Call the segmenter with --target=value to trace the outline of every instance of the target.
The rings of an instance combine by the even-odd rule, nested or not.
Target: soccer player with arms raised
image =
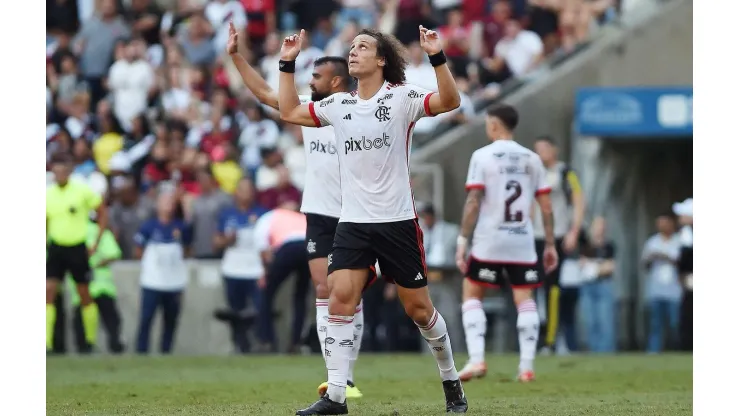
[[[448,412],[464,413],[468,406],[454,363],[445,321],[434,308],[428,292],[422,233],[419,227],[410,183],[409,154],[413,126],[419,118],[451,111],[459,106],[460,96],[441,49],[441,40],[435,32],[420,27],[420,42],[436,71],[439,94],[405,84],[403,47],[394,37],[369,29],[363,30],[352,42],[349,57],[349,74],[358,80],[358,91],[350,93],[337,93],[316,103],[301,104],[294,85],[295,60],[301,49],[304,32],[286,38],[281,49],[279,99],[280,118],[290,123],[313,127],[334,126],[339,156],[342,206],[332,251],[329,257],[329,323],[324,344],[329,382],[328,393],[307,409],[297,411],[296,415],[327,415],[348,414],[345,398],[345,388],[353,340],[353,314],[360,301],[367,270],[377,259],[385,277],[392,278],[398,288],[398,294],[407,314],[418,326],[438,364]]]
[[[514,141],[512,136],[519,119],[517,111],[511,106],[503,105],[489,109],[486,120],[486,132],[492,143],[475,151],[471,158],[466,185],[468,191],[457,246],[456,260],[458,267],[465,277],[463,284],[463,323],[470,360],[460,372],[460,378],[464,381],[485,376],[487,369],[484,359],[485,345],[486,319],[481,303],[486,287],[498,287],[505,283],[511,285],[518,312],[517,324],[520,352],[518,381],[527,382],[534,380],[533,364],[539,332],[539,319],[532,289],[541,285],[544,274],[539,266],[532,223],[529,213],[534,198],[540,207],[545,231],[545,246],[542,263],[549,274],[557,265],[558,259],[553,231],[554,221],[545,170],[539,155]],[[471,236],[473,240],[468,263],[465,258]],[[509,282],[504,281],[505,272]]]
[[[333,127],[329,126],[318,128],[303,128],[302,132],[306,159],[306,181],[304,186],[301,210],[306,216],[306,248],[311,276],[316,292],[316,323],[319,340],[323,347],[327,332],[329,292],[327,283],[328,265],[327,258],[331,250],[341,208],[341,199],[338,156]],[[312,91],[311,97],[300,97],[302,103],[319,101],[334,93],[348,91],[354,80],[349,75],[346,58],[338,57],[324,57],[314,61],[314,72],[309,85]],[[261,76],[238,52],[238,33],[231,22],[229,28],[229,40],[226,48],[247,87],[257,98],[260,102],[276,110],[279,109],[278,96]],[[346,395],[350,398],[358,398],[363,396],[354,383],[354,366],[359,354],[362,336],[364,330],[362,304],[358,304],[354,314],[354,334],[355,344],[352,348],[350,366],[347,381]],[[366,274],[368,284],[375,278],[375,272],[371,270]],[[326,389],[326,383],[323,383],[319,390]]]

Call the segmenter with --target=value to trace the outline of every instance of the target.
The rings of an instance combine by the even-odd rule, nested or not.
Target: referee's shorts
[[[48,252],[46,264],[46,269],[47,279],[62,280],[68,272],[77,284],[86,284],[90,282],[91,278],[91,271],[89,263],[88,249],[84,243],[72,246],[62,246],[52,242],[48,247]]]

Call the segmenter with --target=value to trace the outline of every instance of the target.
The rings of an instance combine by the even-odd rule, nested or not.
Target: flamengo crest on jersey
[[[302,131],[306,163],[305,180],[302,201],[301,212],[321,215],[338,218],[341,212],[341,193],[339,165],[334,128],[329,126],[319,128],[302,127]],[[311,102],[310,96],[299,96],[302,104]]]
[[[466,189],[480,189],[484,191],[478,222],[475,229],[471,250],[471,256],[482,261],[501,263],[532,264],[537,261],[535,242],[530,214],[530,209],[537,194],[549,192],[544,166],[538,155],[532,151],[511,140],[498,140],[475,151],[471,157],[466,185]]]
[[[430,116],[429,100],[433,92],[407,84],[393,85],[386,82],[372,98],[363,101],[356,92],[335,94],[319,102],[309,104],[309,110],[317,126],[334,126],[339,157],[342,199],[340,222],[377,223],[400,221],[416,218],[409,171],[409,154],[414,123],[424,116]]]

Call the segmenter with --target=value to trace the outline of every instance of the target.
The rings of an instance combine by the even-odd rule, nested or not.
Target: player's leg
[[[326,338],[323,345],[328,373],[328,388],[324,396],[308,408],[297,411],[297,415],[347,414],[346,397],[346,389],[352,348],[354,344],[354,315],[361,298],[362,292],[367,280],[367,270],[376,260],[370,248],[370,240],[366,224],[340,223],[337,228],[333,251],[328,257],[329,277],[328,275],[329,301]]]
[[[461,381],[465,381],[485,376],[487,371],[485,360],[485,342],[487,327],[487,320],[482,307],[482,300],[485,294],[486,287],[493,284],[490,280],[495,279],[500,272],[471,258],[466,276],[463,280],[462,297],[462,319],[469,358],[467,363],[459,373]]]
[[[328,265],[327,258],[331,251],[338,220],[314,214],[306,214],[307,225],[306,236],[306,252],[309,259],[308,263],[316,297],[315,303],[316,307],[316,330],[324,359],[326,359],[323,346],[326,336],[328,313],[329,292],[327,280],[328,274]]]
[[[437,363],[445,395],[447,412],[462,413],[467,412],[467,402],[455,365],[446,323],[433,304],[428,291],[425,258],[424,260],[423,234],[416,220],[409,220],[383,224],[374,224],[373,243],[383,275],[393,279],[396,284],[397,293],[406,313],[419,329]]]
[[[96,345],[99,315],[97,305],[94,301],[90,293],[89,287],[92,277],[92,273],[89,264],[89,258],[87,248],[84,244],[70,248],[68,262],[70,274],[75,282],[80,299],[80,303],[81,313],[85,336],[89,345]]]
[[[517,326],[520,356],[518,380],[522,382],[534,381],[534,362],[540,330],[540,320],[534,296],[534,289],[541,285],[544,273],[538,263],[530,266],[522,265],[506,265],[505,267],[512,289],[514,302],[517,308]]]

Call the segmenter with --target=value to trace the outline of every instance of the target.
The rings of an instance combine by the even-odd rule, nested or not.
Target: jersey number
[[[523,219],[523,211],[516,211],[512,213],[511,209],[511,205],[520,197],[522,193],[522,189],[520,183],[513,180],[509,180],[506,185],[506,191],[513,189],[513,192],[505,201],[504,222],[521,222]]]

